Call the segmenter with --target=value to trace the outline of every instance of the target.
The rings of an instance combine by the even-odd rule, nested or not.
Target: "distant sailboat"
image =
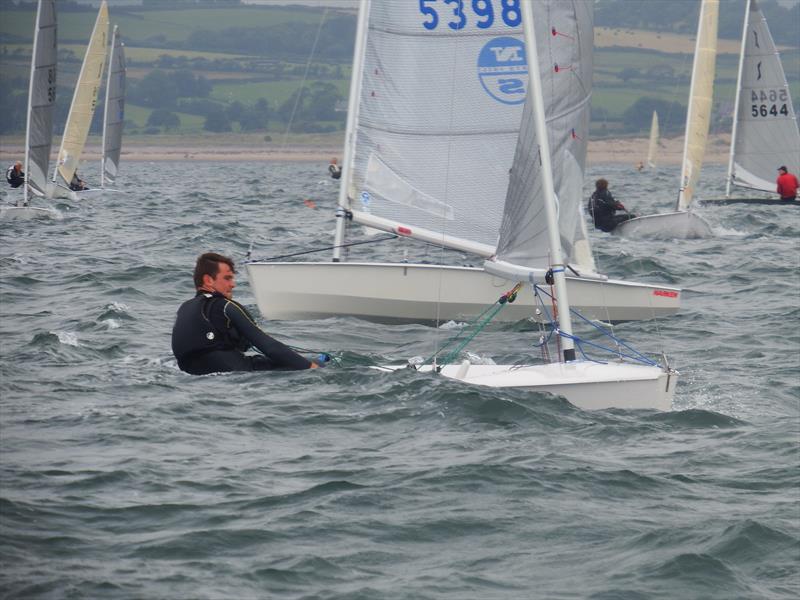
[[[778,166],[787,165],[792,173],[800,172],[800,132],[783,66],[766,21],[756,0],[748,0],[743,29],[730,153],[726,185],[726,198],[702,200],[704,204],[794,204],[776,198],[757,197],[731,198],[731,187],[735,187],[776,194],[775,180]]]
[[[47,186],[49,162],[52,141],[53,115],[56,97],[57,35],[57,24],[55,0],[39,0],[37,7],[31,63],[31,72],[29,86],[25,149],[24,170],[26,183],[15,206],[3,208],[3,218],[26,218],[38,216],[51,216],[56,213],[52,209],[29,206],[30,196],[44,196]]]
[[[643,235],[664,234],[676,237],[703,237],[711,235],[711,229],[707,222],[689,210],[700,175],[708,138],[712,105],[717,43],[719,0],[702,0],[691,81],[680,185],[675,211],[638,217],[622,223],[613,230],[616,235]]]
[[[648,147],[647,162],[647,167],[651,169],[656,168],[656,157],[659,140],[659,123],[657,111],[654,111],[652,117]]]
[[[602,409],[613,408],[670,410],[678,374],[667,367],[662,368],[650,361],[646,365],[617,361],[607,363],[584,359],[576,360],[576,339],[572,332],[571,313],[565,274],[565,264],[561,247],[562,231],[558,218],[559,205],[554,180],[554,169],[550,154],[551,129],[547,124],[543,87],[558,87],[551,74],[546,81],[541,81],[531,3],[525,1],[521,6],[526,51],[530,71],[530,82],[509,184],[497,255],[484,263],[484,269],[493,274],[522,282],[532,282],[538,262],[538,245],[543,242],[549,247],[559,315],[553,331],[563,342],[563,354],[558,361],[545,364],[512,365],[472,364],[467,359],[459,364],[427,365],[416,368],[422,372],[434,373],[472,385],[558,394],[582,409]],[[549,8],[540,12],[569,31],[571,21],[590,17],[590,8],[581,0],[570,2],[540,1]],[[549,36],[552,23],[546,22],[539,26],[538,35]],[[404,370],[405,366],[372,367],[384,371]]]
[[[106,0],[102,0],[75,88],[63,135],[56,165],[48,191],[48,197],[65,197],[76,200],[77,196],[70,189],[70,185],[77,170],[82,152],[87,139],[96,106],[107,54],[109,19]]]
[[[126,68],[124,52],[124,46],[119,35],[119,28],[115,25],[113,29],[107,81],[106,88],[103,133],[103,154],[101,162],[101,187],[105,188],[106,184],[114,184],[118,175],[124,122],[124,111],[126,84]]]
[[[413,2],[360,1],[351,84],[332,262],[249,261],[246,268],[259,308],[269,319],[310,319],[346,315],[382,322],[428,322],[469,319],[480,314],[510,283],[476,268],[447,264],[346,261],[342,250],[349,221],[481,259],[495,255],[503,208],[525,97],[528,74],[518,8],[482,18],[471,12],[468,36],[450,16],[450,8],[417,5]],[[555,181],[561,204],[560,221],[571,270],[567,281],[574,305],[589,317],[611,322],[645,319],[676,313],[680,303],[679,288],[614,280],[596,272],[581,213],[583,181],[592,87],[592,44],[588,43],[580,64],[550,61],[547,69],[560,68],[565,73],[563,94],[552,94],[550,125],[558,139]],[[511,321],[532,317],[536,300],[527,289],[499,317]],[[561,40],[567,34],[593,41],[593,31],[582,29],[571,34],[552,33]],[[541,246],[539,278],[548,271],[547,249]]]

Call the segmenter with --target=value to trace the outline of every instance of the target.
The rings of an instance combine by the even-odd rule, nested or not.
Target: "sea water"
[[[671,318],[619,325],[614,332],[646,352],[664,352],[681,374],[672,411],[581,411],[555,395],[480,388],[407,370],[389,375],[368,369],[368,365],[405,361],[453,335],[460,324],[385,326],[349,318],[260,324],[272,335],[304,349],[330,352],[340,361],[324,369],[293,373],[248,373],[195,377],[179,372],[170,349],[170,332],[178,305],[191,296],[195,256],[210,250],[231,255],[240,265],[236,297],[259,315],[242,263],[248,254],[258,259],[331,245],[338,184],[327,177],[326,164],[200,162],[124,162],[118,192],[97,193],[77,203],[57,203],[57,218],[2,222],[0,266],[0,596],[10,598],[346,598],[351,599],[578,598],[794,598],[800,595],[800,409],[800,252],[798,207],[697,207],[715,234],[698,240],[626,239],[591,231],[598,269],[611,277],[683,287],[682,310]],[[673,207],[679,176],[675,167],[640,173],[625,164],[590,167],[585,185],[587,197],[595,177],[606,177],[616,198],[641,215]],[[537,333],[518,325],[488,328],[467,350],[490,361],[519,361],[536,354]],[[352,258],[401,260],[409,248],[435,263],[440,251],[394,240],[353,248]],[[698,196],[720,196],[724,186],[724,168],[706,166]],[[328,250],[298,258],[329,260]],[[369,239],[356,226],[350,239]]]

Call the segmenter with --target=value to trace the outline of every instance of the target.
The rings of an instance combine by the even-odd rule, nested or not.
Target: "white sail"
[[[105,186],[106,182],[114,184],[118,173],[123,132],[126,83],[126,67],[124,53],[124,46],[120,39],[118,25],[113,28],[106,89],[103,134],[103,155],[101,165],[101,186]]]
[[[776,48],[766,21],[756,0],[749,0],[744,22],[737,91],[735,117],[733,128],[726,195],[730,196],[730,185],[766,191],[775,192],[775,179],[777,167],[786,164],[791,172],[797,172],[800,167],[800,135],[789,88],[779,54]]]
[[[494,249],[527,85],[527,71],[519,19],[496,23],[485,30],[473,25],[466,31],[450,25],[461,20],[443,8],[434,16],[422,11],[417,3],[373,2],[370,7],[355,145],[348,195],[354,221],[380,227],[371,217],[378,217],[416,238],[418,229],[461,241],[461,248],[474,242]]]
[[[659,127],[658,114],[654,110],[652,118],[649,138],[647,160],[647,166],[652,169],[656,167],[656,157],[659,138]]]
[[[58,185],[68,187],[77,169],[81,154],[86,141],[96,105],[107,53],[109,20],[106,0],[102,1],[86,52],[74,93],[63,135],[53,179]]]
[[[26,175],[26,184],[22,199],[17,202],[18,206],[27,205],[29,191],[43,196],[47,187],[48,170],[52,139],[53,111],[56,98],[57,27],[56,18],[55,0],[39,0],[37,11],[32,54],[28,101],[24,171]]]
[[[557,186],[558,218],[561,250],[568,262],[574,254],[573,248],[582,201],[580,190],[569,190],[569,184],[582,186],[591,93],[593,30],[593,5],[585,2],[549,2],[537,2],[535,24],[539,50],[541,76],[554,181],[561,182],[561,190]],[[549,267],[552,260],[545,209],[546,198],[542,174],[542,158],[539,154],[541,139],[537,143],[532,111],[526,107],[512,167],[497,253],[499,259],[530,268]]]
[[[687,210],[693,198],[697,182],[699,178],[705,152],[710,125],[716,57],[719,4],[719,0],[703,0],[701,5],[689,100],[681,177],[681,186],[676,210],[682,211]]]

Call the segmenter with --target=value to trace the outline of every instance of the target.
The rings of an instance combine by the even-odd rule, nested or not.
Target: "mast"
[[[563,340],[563,361],[570,361],[575,359],[574,343],[572,339],[572,329],[570,307],[566,289],[565,268],[560,240],[549,144],[535,33],[532,3],[523,1],[521,7],[526,56],[529,70],[529,94],[533,95],[531,104],[536,134],[539,144],[539,155],[541,160],[545,210],[548,228],[549,243],[557,298],[559,305],[559,328],[566,336]]]
[[[106,140],[107,132],[107,126],[109,106],[109,94],[111,87],[111,83],[115,54],[115,45],[119,26],[115,25],[112,32],[112,37],[110,43],[110,50],[107,69],[107,75],[105,96],[103,124],[102,143],[101,147],[103,150],[101,160],[101,167],[100,171],[101,179],[100,185],[102,189],[105,187]]]
[[[751,4],[751,0],[747,0],[746,4],[740,51],[735,99],[730,147],[728,168],[726,180],[726,190],[725,194],[726,198],[730,197],[733,172],[734,155],[736,138],[738,123],[738,114],[740,102],[744,58],[749,24],[749,19]]]
[[[363,64],[366,47],[366,35],[369,17],[370,0],[360,0],[359,5],[357,28],[352,67],[345,136],[344,154],[342,164],[342,176],[339,190],[332,262],[339,262],[347,223],[346,214],[350,207],[348,193],[352,182],[353,170],[352,165],[356,140],[356,125],[360,100]]]

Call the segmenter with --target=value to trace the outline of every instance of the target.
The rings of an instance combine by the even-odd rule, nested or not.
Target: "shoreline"
[[[327,164],[333,156],[341,159],[342,146],[331,139],[281,144],[239,140],[227,142],[223,139],[219,144],[205,136],[201,138],[173,136],[163,141],[134,138],[122,147],[121,162],[187,161],[242,162],[322,162]],[[635,164],[646,159],[648,138],[611,138],[588,142],[587,165],[614,164]],[[729,133],[709,136],[704,164],[726,164],[729,156]],[[683,152],[683,136],[675,138],[661,139],[656,164],[665,165],[680,165]],[[0,160],[10,162],[22,158],[24,140],[15,138],[6,138],[0,142]],[[100,160],[100,140],[89,139],[82,156],[81,162]],[[59,147],[54,140],[52,162]]]

